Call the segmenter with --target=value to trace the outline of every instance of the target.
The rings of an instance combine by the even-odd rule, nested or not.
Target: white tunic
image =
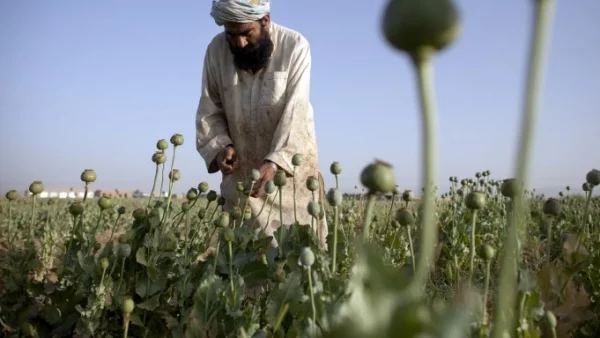
[[[266,228],[270,202],[258,217],[258,225],[270,236],[280,225],[279,207],[283,212],[283,223],[287,226],[294,224],[294,213],[292,179],[293,168],[291,160],[296,153],[302,154],[305,160],[296,172],[296,201],[298,222],[303,225],[310,225],[312,220],[307,210],[307,205],[313,198],[313,193],[306,188],[306,179],[310,176],[320,177],[312,106],[309,100],[311,61],[309,42],[298,32],[271,22],[270,34],[275,47],[268,67],[256,74],[238,70],[234,65],[232,55],[224,32],[217,35],[209,44],[205,54],[201,96],[196,117],[197,149],[205,161],[209,173],[219,172],[218,167],[214,161],[219,151],[231,143],[235,147],[240,165],[236,172],[222,178],[221,195],[227,200],[224,209],[229,211],[238,203],[239,195],[236,189],[237,182],[249,182],[252,169],[257,169],[267,160],[274,162],[288,174],[287,184],[283,188],[283,199],[281,207],[277,196]],[[314,220],[315,230],[320,234],[323,245],[327,234],[327,225],[324,217],[321,221]],[[258,214],[265,200],[251,197],[249,203],[254,217]],[[240,206],[242,210],[245,202],[243,197]],[[320,200],[318,191],[315,199]]]

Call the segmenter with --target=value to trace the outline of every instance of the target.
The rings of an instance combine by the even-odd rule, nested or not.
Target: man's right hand
[[[216,159],[220,170],[224,175],[228,175],[234,172],[239,166],[239,162],[237,157],[235,148],[231,145],[222,149],[218,154]]]

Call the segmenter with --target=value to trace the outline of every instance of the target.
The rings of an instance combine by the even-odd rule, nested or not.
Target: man
[[[240,200],[236,188],[237,182],[249,182],[252,169],[260,170],[260,178],[255,184],[249,203],[253,216],[258,215],[258,226],[271,236],[280,225],[280,207],[283,213],[283,223],[287,226],[294,224],[294,195],[292,187],[293,172],[292,157],[297,153],[303,155],[304,161],[296,170],[296,194],[297,216],[300,224],[311,225],[311,217],[307,211],[307,205],[313,198],[312,192],[307,189],[305,183],[310,175],[322,179],[318,169],[317,148],[312,107],[309,100],[311,57],[309,43],[300,33],[272,22],[270,16],[270,0],[222,0],[213,2],[211,14],[217,25],[224,26],[224,32],[214,36],[205,53],[201,95],[196,117],[197,149],[205,161],[209,173],[222,172],[221,195],[226,199],[225,210],[230,211]],[[264,190],[266,182],[273,179],[277,170],[283,170],[288,178],[282,192],[283,200],[281,206],[277,197],[270,213],[268,206],[259,214],[267,197]],[[315,231],[325,247],[327,232],[327,224],[324,218],[315,222]],[[319,200],[323,196],[322,191],[315,194]],[[244,207],[245,199],[241,198],[240,209]]]

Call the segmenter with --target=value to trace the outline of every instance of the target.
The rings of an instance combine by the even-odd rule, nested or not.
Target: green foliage
[[[452,186],[437,203],[440,238],[424,297],[418,297],[410,288],[413,272],[413,255],[418,256],[421,221],[418,201],[402,201],[396,193],[393,200],[376,198],[368,244],[361,241],[361,228],[367,199],[363,195],[347,196],[339,209],[335,273],[332,265],[335,207],[325,206],[330,228],[327,251],[321,251],[310,227],[297,224],[275,233],[276,238],[282,237],[282,254],[270,244],[273,239],[252,228],[253,218],[241,224],[232,218],[227,228],[215,228],[213,220],[219,217],[223,207],[201,195],[186,208],[176,199],[170,205],[171,216],[162,222],[167,207],[163,200],[117,199],[111,209],[101,209],[93,198],[84,202],[84,214],[73,216],[70,212],[73,200],[38,200],[34,223],[31,229],[31,198],[10,201],[11,219],[3,217],[0,260],[0,316],[5,337],[15,337],[28,333],[33,336],[122,336],[126,322],[130,336],[214,337],[219,336],[293,337],[315,334],[325,337],[386,337],[426,335],[440,337],[485,337],[489,335],[493,294],[489,291],[486,304],[481,304],[486,278],[496,288],[498,261],[490,260],[491,276],[486,277],[485,255],[476,255],[472,288],[469,282],[472,212],[464,203],[468,191],[483,191],[488,202],[478,213],[474,247],[492,246],[501,257],[512,203],[500,193],[501,182],[487,176],[480,180],[466,178],[461,186],[451,177]],[[525,241],[521,243],[519,302],[514,332],[517,337],[539,337],[548,309],[557,317],[557,333],[593,336],[598,330],[599,311],[597,295],[600,290],[600,238],[580,230],[587,219],[589,228],[598,228],[600,200],[560,194],[561,216],[543,214],[544,197],[528,192]],[[218,250],[207,256],[210,234],[233,230],[233,242],[218,236]],[[315,253],[315,261],[309,270],[299,264],[301,250],[307,246]],[[398,210],[410,211],[416,221],[400,226],[394,218]],[[113,212],[121,208],[135,210],[150,204],[143,218]],[[135,309],[127,316],[120,309],[129,296],[135,303]],[[5,198],[0,205],[3,214],[8,216],[9,200]],[[6,237],[9,223],[15,236]],[[105,270],[101,263],[104,258],[109,262]],[[580,232],[582,244],[576,244]]]

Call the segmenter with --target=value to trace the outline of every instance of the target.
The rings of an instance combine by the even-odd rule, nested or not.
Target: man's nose
[[[236,44],[239,48],[243,48],[248,44],[246,38],[244,37],[237,37],[235,42]]]

